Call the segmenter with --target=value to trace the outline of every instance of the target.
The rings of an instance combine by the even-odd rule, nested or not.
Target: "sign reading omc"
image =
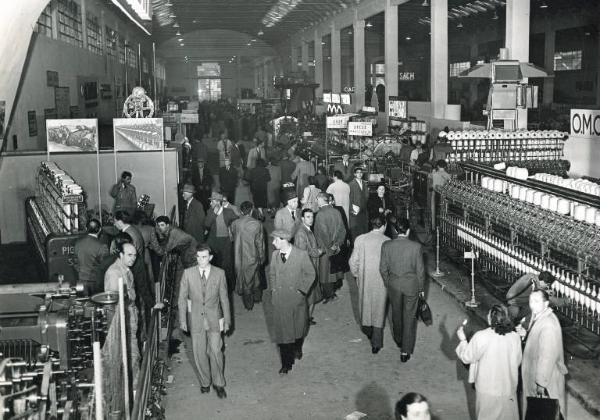
[[[600,140],[600,110],[571,109],[570,118],[570,133],[572,138],[582,138],[587,139]]]

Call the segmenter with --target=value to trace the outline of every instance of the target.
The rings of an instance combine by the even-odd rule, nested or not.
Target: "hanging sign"
[[[571,137],[585,139],[600,140],[600,110],[571,109],[570,118],[570,129]]]
[[[395,96],[389,96],[389,117],[400,118],[407,118],[407,101],[401,100]]]
[[[349,117],[347,116],[329,116],[331,117],[327,117],[327,123],[326,127],[329,129],[345,129],[347,126]]]
[[[348,135],[361,136],[372,136],[372,122],[348,122]]]

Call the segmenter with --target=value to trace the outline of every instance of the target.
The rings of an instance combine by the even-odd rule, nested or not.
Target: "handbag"
[[[432,315],[430,307],[424,297],[419,297],[419,299],[417,309],[417,316],[422,320],[424,324],[428,326],[432,325]]]
[[[560,407],[558,399],[550,399],[546,390],[544,397],[537,397],[527,396],[527,408],[525,418],[525,420],[563,420],[563,417],[560,411]]]

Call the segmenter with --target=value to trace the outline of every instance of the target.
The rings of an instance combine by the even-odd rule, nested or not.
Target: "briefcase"
[[[419,298],[417,312],[417,316],[422,320],[424,324],[428,326],[432,325],[432,315],[431,310],[427,302],[424,298],[420,297]]]
[[[546,397],[533,397],[527,397],[527,409],[525,417],[525,420],[564,420],[560,410],[559,400],[553,399]]]

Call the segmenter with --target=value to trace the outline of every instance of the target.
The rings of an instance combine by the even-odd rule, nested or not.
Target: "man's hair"
[[[121,175],[121,179],[123,179],[127,177],[132,177],[132,173],[128,171],[123,171]]]
[[[125,223],[129,223],[131,219],[129,214],[127,211],[119,210],[115,212],[114,216],[114,220],[117,221],[121,221]]]
[[[396,221],[395,226],[399,234],[404,235],[407,233],[410,228],[409,220],[405,218],[401,218]]]
[[[113,240],[115,244],[115,247],[119,253],[123,252],[123,246],[126,242],[131,244],[134,242],[133,241],[131,237],[128,233],[124,232],[119,232],[114,238]]]
[[[543,271],[539,274],[538,278],[539,280],[544,282],[549,285],[550,284],[555,280],[554,276],[548,271]]]
[[[382,217],[379,216],[375,216],[371,218],[370,222],[372,229],[379,229],[386,224]]]
[[[353,170],[354,175],[358,171],[364,172],[364,171],[363,167],[359,166],[355,166]]]
[[[314,213],[312,209],[310,208],[307,208],[303,209],[301,213],[301,214],[303,218],[306,213]]]
[[[436,167],[440,168],[444,168],[444,170],[447,166],[447,162],[443,159],[441,159],[436,162]]]
[[[326,201],[330,200],[329,199],[329,194],[325,192],[322,191],[317,194],[317,199],[322,199]]]
[[[396,420],[401,420],[401,416],[407,417],[408,406],[415,403],[423,402],[427,402],[427,398],[421,394],[412,392],[406,394],[396,403],[395,410],[395,416]]]
[[[160,223],[170,224],[171,223],[169,217],[164,215],[163,215],[156,218],[156,222],[157,224]]]
[[[243,213],[241,214],[247,215],[251,213],[254,208],[254,206],[252,202],[248,201],[243,201],[240,206],[240,211]]]
[[[209,253],[209,255],[213,255],[213,251],[211,247],[206,243],[198,243],[196,247],[196,253],[199,252],[208,251]]]
[[[92,218],[87,222],[86,229],[88,233],[93,234],[98,234],[101,230],[101,226],[100,221],[94,218]]]
[[[337,170],[336,169],[333,173],[333,176],[338,179],[342,180],[343,179],[343,175],[341,171]]]

